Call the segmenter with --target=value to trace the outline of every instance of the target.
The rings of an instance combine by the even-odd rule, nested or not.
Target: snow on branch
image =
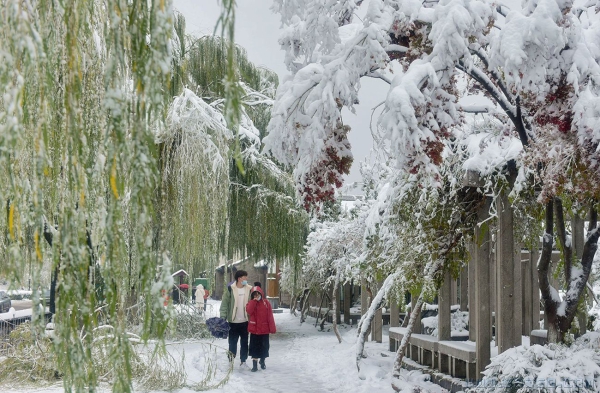
[[[387,294],[400,273],[395,273],[390,275],[386,278],[367,311],[361,318],[357,326],[358,332],[356,359],[357,368],[360,370],[360,361],[364,355],[364,347],[366,336],[368,335],[371,324],[377,310],[382,307],[387,297]]]

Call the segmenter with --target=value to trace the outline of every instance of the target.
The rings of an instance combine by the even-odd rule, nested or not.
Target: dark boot
[[[258,370],[257,363],[257,360],[253,360],[253,366],[251,370],[253,372],[259,371]]]
[[[265,370],[266,369],[265,360],[266,359],[262,358],[260,360],[260,365],[262,370]]]

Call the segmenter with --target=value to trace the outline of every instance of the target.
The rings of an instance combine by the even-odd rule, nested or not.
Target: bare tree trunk
[[[301,312],[301,323],[305,322],[306,318],[306,316],[309,306],[309,298],[312,291],[310,288],[305,294],[304,303],[303,301]]]
[[[333,330],[340,344],[342,341],[342,339],[337,326],[337,304],[338,292],[340,277],[340,273],[339,269],[337,269],[336,276],[334,284],[332,299],[333,307],[333,317],[332,322]]]
[[[591,271],[594,256],[596,252],[599,234],[597,226],[597,213],[593,204],[590,208],[590,218],[588,230],[588,237],[583,248],[581,264],[582,271],[580,272],[572,269],[572,246],[566,239],[565,223],[562,202],[558,197],[547,201],[545,219],[545,233],[543,239],[542,251],[538,265],[538,275],[545,313],[548,323],[548,342],[564,342],[567,333],[577,312],[580,299],[586,287]],[[557,290],[550,285],[550,265],[553,241],[554,214],[556,214],[558,236],[562,243],[565,260],[565,280],[567,289],[565,299],[561,300],[558,295]],[[578,272],[574,277],[573,272]]]
[[[421,311],[421,308],[423,304],[423,289],[416,303],[414,308],[411,312],[410,320],[409,320],[407,328],[407,332],[404,336],[400,345],[396,353],[396,358],[394,364],[392,376],[397,378],[399,377],[403,358],[405,349],[408,344],[410,337],[412,334],[414,324]]]
[[[296,304],[298,296],[299,295],[292,295],[290,303],[290,313],[294,315],[295,316],[297,316],[296,308]]]
[[[364,356],[364,347],[366,338],[369,333],[370,326],[375,315],[375,311],[382,307],[385,301],[385,298],[393,282],[399,273],[395,273],[388,276],[375,297],[366,313],[361,318],[357,326],[358,330],[358,334],[356,358],[357,369],[360,370],[360,361]]]
[[[318,321],[320,317],[322,307],[324,299],[325,299],[326,293],[326,287],[323,291],[323,293],[319,307],[317,314],[316,320],[315,323],[315,328],[318,324]]]
[[[419,296],[413,310],[411,310],[411,315],[408,323],[407,330],[397,351],[392,374],[394,378],[399,378],[405,349],[409,342],[410,337],[412,333],[415,322],[421,311],[425,290],[423,287]],[[442,271],[443,265],[443,259],[436,259],[427,270],[427,277],[433,278]],[[397,389],[393,381],[392,386],[396,391]]]

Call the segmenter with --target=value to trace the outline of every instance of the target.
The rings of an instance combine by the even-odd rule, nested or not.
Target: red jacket
[[[264,298],[264,295],[260,287],[252,287],[251,294],[257,291],[261,294],[261,300],[257,301],[251,297],[246,306],[246,310],[249,318],[248,328],[248,332],[253,334],[260,335],[276,333],[276,328],[272,308],[268,300]]]

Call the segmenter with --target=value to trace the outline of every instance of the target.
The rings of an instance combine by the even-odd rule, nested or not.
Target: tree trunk
[[[59,266],[56,266],[52,272],[51,277],[50,295],[48,307],[49,307],[49,311],[53,316],[56,312],[56,295],[57,283],[58,275],[60,271]],[[51,248],[53,245],[53,234],[50,228],[48,223],[44,220],[43,236]]]
[[[411,312],[410,320],[409,320],[407,328],[407,332],[404,336],[400,345],[396,353],[392,376],[398,379],[402,366],[402,362],[404,354],[405,349],[408,344],[410,337],[412,334],[414,324],[421,311],[421,308],[423,304],[423,289],[416,303],[414,308]]]
[[[337,309],[338,293],[340,277],[340,272],[338,268],[337,270],[334,285],[332,297],[333,309],[333,315],[332,322],[333,330],[340,344],[343,341],[337,327]]]
[[[396,273],[388,276],[375,297],[366,313],[361,318],[357,326],[358,334],[356,358],[357,369],[360,370],[360,361],[364,356],[364,347],[366,339],[369,333],[369,329],[372,321],[375,315],[375,311],[383,306],[388,291],[398,274]]]
[[[297,295],[292,295],[290,303],[290,313],[294,315],[295,316],[297,316],[296,309]]]
[[[317,314],[316,320],[315,323],[315,328],[318,324],[318,321],[320,317],[322,307],[324,299],[325,299],[326,293],[326,287],[323,291],[323,293],[319,307]]]
[[[565,227],[562,202],[558,197],[547,201],[545,219],[546,225],[542,248],[542,252],[538,266],[538,277],[547,321],[548,341],[552,343],[564,342],[578,309],[579,302],[585,290],[591,271],[593,261],[597,248],[599,234],[597,226],[597,213],[593,204],[590,208],[590,217],[588,231],[588,237],[583,248],[581,263],[582,272],[572,276],[576,272],[572,268],[572,245],[567,241]],[[557,290],[550,285],[550,266],[553,242],[554,215],[556,215],[556,223],[558,236],[562,244],[565,262],[565,274],[566,292],[565,299],[560,300]]]
[[[305,322],[306,318],[306,313],[308,312],[309,306],[309,298],[312,290],[310,288],[307,293],[306,291],[304,301],[302,305],[301,314],[301,323]]]

